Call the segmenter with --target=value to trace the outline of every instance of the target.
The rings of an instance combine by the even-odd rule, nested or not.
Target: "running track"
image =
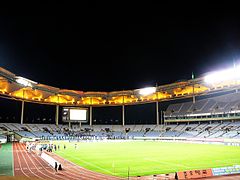
[[[61,180],[116,180],[121,180],[125,179],[113,176],[106,175],[91,171],[79,166],[72,163],[53,153],[47,153],[50,155],[62,164],[63,170],[55,174],[55,170],[48,165],[47,163],[34,153],[27,153],[24,143],[13,143],[14,167],[14,176],[19,177],[24,177],[27,179],[38,179]],[[155,180],[172,179],[174,176],[167,177],[159,175],[156,176],[134,177],[129,178],[132,180]],[[231,180],[240,179],[240,175],[236,175],[232,176],[225,176],[219,177],[205,178],[205,180],[209,179],[210,180]]]
[[[106,175],[91,171],[83,168],[63,159],[63,158],[60,157],[51,153],[50,155],[54,156],[60,163],[62,163],[63,170],[55,174],[55,170],[52,168],[43,160],[37,155],[34,153],[29,153],[27,152],[24,144],[15,142],[13,144],[14,166],[14,175],[17,176],[24,176],[28,178],[29,179],[36,178],[40,179],[61,180],[62,179],[67,180],[65,179],[72,180],[120,180],[121,178]]]

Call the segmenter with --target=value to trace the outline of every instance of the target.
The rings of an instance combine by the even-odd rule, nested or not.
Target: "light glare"
[[[28,87],[26,86],[31,87],[32,87],[32,84],[38,84],[35,82],[22,77],[18,76],[17,78],[16,76],[16,82],[22,85]]]
[[[238,67],[230,69],[214,72],[204,77],[205,82],[211,84],[218,83],[231,80],[240,80],[240,66],[236,66]]]
[[[156,87],[146,87],[148,88],[144,88],[139,90],[139,94],[144,96],[152,94],[156,92]]]

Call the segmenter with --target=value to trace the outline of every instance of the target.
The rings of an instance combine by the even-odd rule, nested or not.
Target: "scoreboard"
[[[63,107],[62,114],[62,120],[66,122],[72,121],[79,122],[87,122],[88,120],[88,110],[87,108],[71,107]]]

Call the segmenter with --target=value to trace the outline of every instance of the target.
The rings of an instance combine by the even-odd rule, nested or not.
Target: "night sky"
[[[234,60],[238,60],[240,49],[240,14],[226,5],[194,4],[159,4],[149,1],[144,3],[118,4],[100,2],[80,4],[62,4],[53,2],[45,4],[31,4],[18,6],[1,7],[2,16],[0,16],[0,65],[14,73],[41,83],[63,88],[87,91],[108,91],[139,88],[169,83],[184,79],[190,79],[193,71],[198,76],[209,71],[228,66],[232,66]],[[27,15],[14,15],[19,11]]]
[[[30,79],[40,83],[66,89],[89,91],[109,91],[133,89],[170,83],[181,80],[190,79],[193,71],[196,77],[207,72],[227,67],[233,67],[233,62],[237,62],[240,55],[240,15],[239,10],[235,10],[238,6],[233,4],[230,6],[225,3],[209,4],[177,4],[172,1],[164,4],[151,1],[126,3],[121,1],[113,3],[99,1],[90,3],[86,1],[77,4],[69,3],[62,4],[57,1],[51,1],[45,4],[29,3],[0,6],[0,66],[7,69],[16,74]]]

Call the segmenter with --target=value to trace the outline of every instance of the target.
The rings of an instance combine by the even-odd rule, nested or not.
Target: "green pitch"
[[[78,143],[58,142],[55,143],[60,145],[60,149],[55,153],[85,168],[102,173],[123,177],[132,176],[138,176],[168,173],[172,173],[177,171],[199,169],[229,166],[239,164],[240,166],[240,147],[231,146],[200,144],[193,144],[150,141],[138,141],[134,142],[82,142]],[[63,144],[66,144],[66,150],[63,149]],[[76,150],[75,148],[75,144],[77,144]]]

